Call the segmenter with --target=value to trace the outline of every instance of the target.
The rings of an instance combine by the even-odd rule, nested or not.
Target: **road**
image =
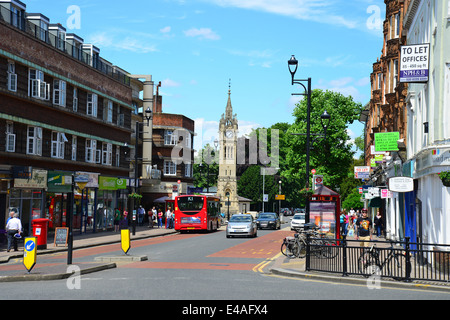
[[[205,234],[177,234],[164,237],[133,241],[129,255],[148,255],[148,261],[119,263],[116,268],[67,280],[40,282],[6,283],[0,284],[0,299],[18,300],[52,300],[56,299],[111,300],[143,299],[148,300],[186,300],[190,301],[207,300],[234,301],[239,300],[266,301],[343,299],[350,300],[398,299],[419,300],[427,299],[431,300],[450,299],[450,293],[423,291],[419,289],[411,290],[390,289],[372,290],[363,285],[338,284],[329,282],[304,279],[283,278],[265,273],[264,266],[279,253],[282,239],[291,232],[288,228],[276,231],[258,230],[258,237],[253,239],[241,238],[226,239],[224,231]],[[123,255],[118,244],[104,246],[74,251],[74,264],[92,262],[96,256]],[[60,253],[45,257],[39,257],[39,264],[49,264],[66,260],[66,253]]]

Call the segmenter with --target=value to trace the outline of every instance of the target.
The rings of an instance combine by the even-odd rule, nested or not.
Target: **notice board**
[[[68,240],[69,228],[56,228],[55,231],[54,246],[61,245],[67,246]]]

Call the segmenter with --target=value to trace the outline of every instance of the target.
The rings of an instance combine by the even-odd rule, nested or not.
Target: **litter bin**
[[[47,243],[48,227],[50,220],[48,219],[34,219],[36,220],[32,220],[32,224],[33,236],[37,238],[37,248],[38,250],[47,249]]]

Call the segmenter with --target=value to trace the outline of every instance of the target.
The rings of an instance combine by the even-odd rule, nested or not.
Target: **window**
[[[192,177],[192,164],[188,163],[186,164],[185,165],[185,177]]]
[[[40,21],[40,39],[45,42],[47,42],[48,27],[49,27],[48,23],[44,22],[45,21]]]
[[[118,146],[116,146],[116,157],[115,164],[118,168],[120,165],[120,147]]]
[[[381,89],[382,75],[383,74],[379,73],[377,75],[377,89],[379,90]]]
[[[42,155],[42,128],[38,127],[29,126],[28,128],[27,139],[27,154],[32,155]]]
[[[66,106],[66,82],[61,80],[54,80],[53,95],[53,104],[58,105],[64,107]]]
[[[77,136],[72,136],[72,143],[71,160],[73,161],[77,161]]]
[[[64,133],[58,132],[52,132],[51,151],[51,157],[53,158],[64,159],[65,142],[69,142],[68,141]]]
[[[24,12],[18,8],[14,6],[11,6],[11,24],[16,27],[20,29],[23,29],[23,26]]]
[[[400,13],[396,13],[398,14],[395,14],[395,27],[394,38],[398,38],[400,34]]]
[[[17,75],[15,72],[15,63],[10,61],[8,61],[7,79],[8,83],[8,90],[15,92],[17,92]]]
[[[112,164],[112,144],[108,143],[103,143],[102,146],[102,164],[105,165],[111,166]]]
[[[44,79],[44,73],[41,71],[33,69],[29,69],[29,94],[31,97],[43,100],[49,100],[50,98],[50,85],[45,82]]]
[[[178,137],[176,133],[172,130],[166,130],[165,133],[165,137],[164,142],[165,140],[165,145],[176,145],[178,141]]]
[[[398,71],[398,60],[396,60],[398,59],[394,60],[394,88],[398,87],[397,86],[399,73],[398,75],[398,73],[399,69]]]
[[[113,105],[112,101],[108,100],[107,100],[105,105],[104,114],[104,120],[109,123],[112,123],[113,115]]]
[[[97,107],[98,97],[97,95],[92,93],[88,93],[87,98],[87,115],[94,116],[92,117],[97,117]]]
[[[14,133],[14,126],[12,122],[7,122],[6,127],[6,152],[15,152],[15,146],[16,136]]]
[[[164,161],[164,175],[169,176],[174,176],[176,175],[176,171],[177,167],[175,163],[171,161]]]
[[[95,140],[88,139],[86,140],[85,151],[85,161],[91,163],[96,163],[96,155],[97,151],[96,147],[97,141]]]
[[[76,112],[78,111],[78,93],[77,88],[74,88],[73,91],[73,111]]]

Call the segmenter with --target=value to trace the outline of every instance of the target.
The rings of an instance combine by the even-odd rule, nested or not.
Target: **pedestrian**
[[[158,228],[162,228],[163,224],[162,225],[162,220],[163,214],[161,209],[158,209],[158,217],[157,215],[158,221]]]
[[[155,207],[153,207],[151,211],[150,209],[148,212],[149,226],[147,227],[152,228],[153,228],[153,223],[155,218],[157,214],[157,212]]]
[[[143,225],[143,221],[145,212],[145,210],[142,206],[141,204],[138,209],[138,225],[141,226]]]
[[[169,205],[167,212],[166,210],[166,229],[170,228],[171,221],[172,217],[172,213],[171,208]]]
[[[377,235],[377,237],[380,237],[382,233],[383,226],[383,222],[382,217],[378,208],[377,213],[377,214],[374,219],[374,225],[376,229]]]
[[[122,215],[119,209],[117,208],[115,208],[114,213],[114,232],[118,232],[119,230],[120,222],[122,218]]]
[[[345,210],[342,210],[340,216],[340,226],[341,234],[345,236],[346,234],[345,216]]]
[[[14,251],[18,251],[18,245],[17,241],[19,237],[20,239],[20,235],[22,232],[22,224],[19,218],[19,214],[13,212],[13,218],[10,219],[7,223],[6,227],[8,242],[7,252],[10,252],[11,248],[14,247]],[[16,236],[17,233],[19,236]]]
[[[355,225],[356,225],[356,240],[361,240],[360,246],[363,247],[369,247],[370,245],[369,241],[373,240],[372,239],[372,221],[368,216],[368,214],[367,209],[363,209],[362,212],[362,217],[358,218]]]

